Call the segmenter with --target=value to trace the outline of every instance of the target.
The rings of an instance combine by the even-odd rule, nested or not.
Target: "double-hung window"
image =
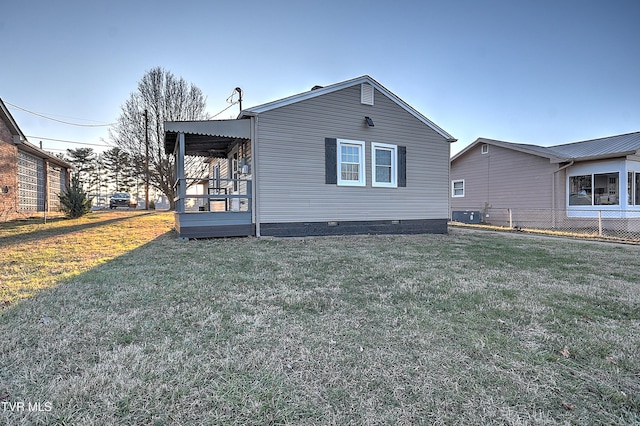
[[[465,192],[464,184],[464,180],[453,180],[452,183],[452,197],[464,197],[464,190]]]
[[[377,187],[397,187],[397,146],[388,144],[371,142],[372,153],[371,157],[372,163],[372,186]]]
[[[365,164],[364,160],[365,154],[365,142],[341,139],[337,139],[338,169],[338,175],[337,184],[348,186],[365,186]]]

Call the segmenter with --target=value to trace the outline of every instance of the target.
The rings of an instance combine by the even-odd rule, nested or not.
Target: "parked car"
[[[122,207],[135,208],[137,207],[137,201],[129,193],[123,192],[119,192],[113,194],[110,198],[109,205],[110,209],[114,209],[118,207]]]

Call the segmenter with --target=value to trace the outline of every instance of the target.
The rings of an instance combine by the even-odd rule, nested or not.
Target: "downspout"
[[[574,164],[574,160],[571,160],[569,163],[561,167],[555,171],[554,172],[552,176],[552,225],[554,228],[556,225],[556,216],[553,212],[555,210],[557,202],[556,197],[556,184],[555,186],[556,178],[556,173],[566,169]]]

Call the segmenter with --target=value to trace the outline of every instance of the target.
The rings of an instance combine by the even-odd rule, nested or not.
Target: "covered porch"
[[[171,122],[165,122],[165,151],[175,156],[175,225],[180,238],[205,238],[255,235],[255,199],[253,195],[252,164],[253,118],[248,119]]]

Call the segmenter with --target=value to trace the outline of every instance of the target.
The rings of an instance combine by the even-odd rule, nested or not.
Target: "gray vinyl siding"
[[[558,170],[558,165],[550,163],[549,159],[489,144],[489,153],[481,154],[481,144],[456,159],[451,165],[451,181],[464,179],[465,197],[451,197],[451,210],[471,209],[480,210],[488,207],[497,208],[527,209],[548,208],[558,207],[560,201],[564,202],[564,195],[563,173],[553,173]],[[557,193],[553,195],[554,185]]]
[[[256,145],[258,162],[256,173],[259,219],[263,223],[382,220],[439,219],[448,217],[448,191],[449,143],[440,135],[378,91],[374,95],[375,105],[363,105],[360,101],[360,85],[358,85],[262,113],[258,117]],[[365,141],[366,187],[348,187],[325,183],[325,138],[347,139]],[[406,147],[406,187],[394,188],[371,187],[371,141]],[[364,116],[373,118],[375,127],[366,126]]]

